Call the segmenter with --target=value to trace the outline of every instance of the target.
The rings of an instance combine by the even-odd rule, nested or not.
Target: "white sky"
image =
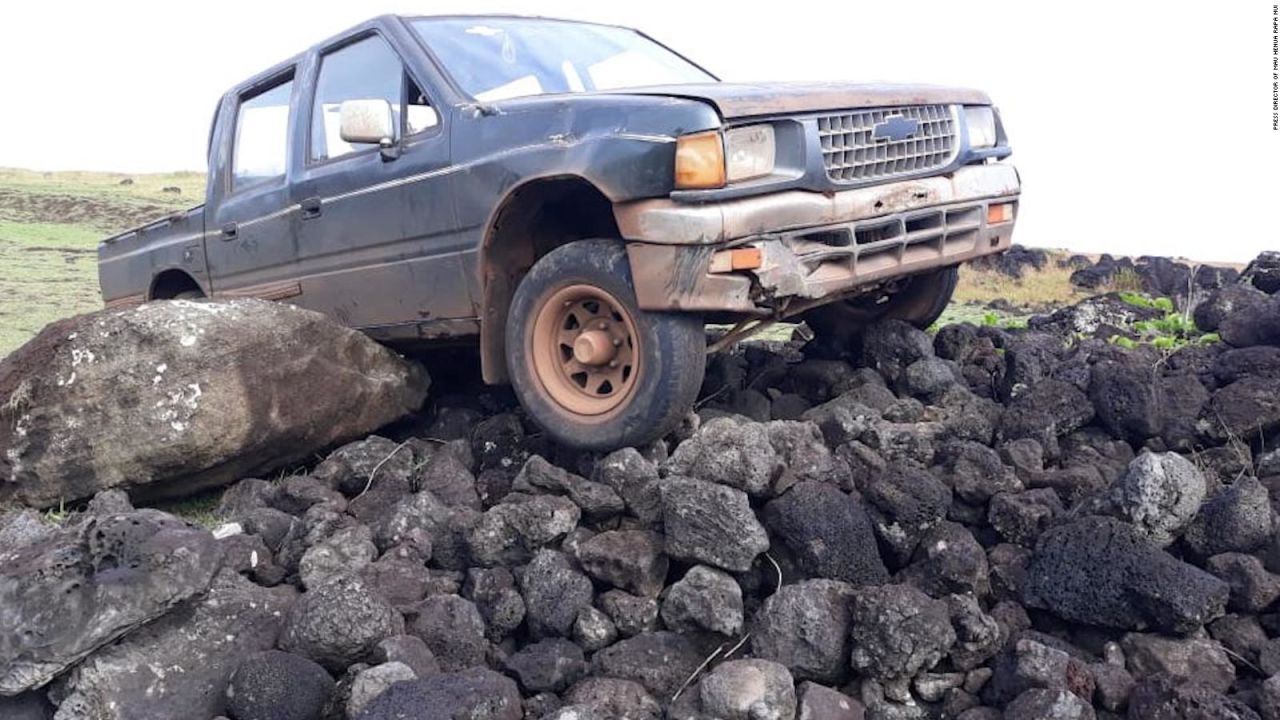
[[[1177,255],[1207,260],[1245,261],[1264,248],[1280,248],[1280,132],[1271,130],[1272,1],[1232,0],[1217,3],[940,1],[712,2],[538,0],[397,1],[235,0],[188,2],[9,0],[0,4],[0,166],[137,172],[203,168],[207,129],[217,99],[228,86],[362,19],[385,12],[434,13],[506,12],[598,20],[639,27],[729,80],[836,80],[925,82],[974,86],[987,90],[1001,109],[1025,186],[1017,242],[1094,252]]]

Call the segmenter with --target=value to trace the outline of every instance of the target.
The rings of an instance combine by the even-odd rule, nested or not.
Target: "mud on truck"
[[[961,262],[1009,248],[1021,187],[997,110],[981,91],[928,86],[722,82],[698,65],[635,29],[532,17],[382,17],[363,23],[265,71],[227,92],[218,104],[208,144],[209,176],[205,204],[104,240],[99,249],[100,285],[108,307],[168,299],[259,297],[321,311],[388,344],[475,343],[486,383],[511,383],[528,415],[561,443],[595,450],[642,444],[668,433],[690,409],[702,383],[705,355],[777,321],[804,320],[822,340],[838,347],[875,319],[893,316],[925,328],[948,304]],[[705,323],[733,327],[709,347]]]

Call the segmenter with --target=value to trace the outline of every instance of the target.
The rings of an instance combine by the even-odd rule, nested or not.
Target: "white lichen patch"
[[[191,383],[182,387],[169,391],[166,396],[155,403],[156,411],[153,416],[159,424],[166,425],[170,431],[169,438],[175,438],[189,429],[192,418],[200,407],[200,399],[203,394],[199,384]]]

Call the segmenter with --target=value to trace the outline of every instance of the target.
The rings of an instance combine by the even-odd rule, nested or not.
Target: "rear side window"
[[[287,159],[289,106],[294,78],[288,77],[273,86],[242,96],[237,113],[232,166],[233,190],[283,176],[285,172]]]
[[[395,119],[397,135],[411,134],[436,125],[439,120],[421,90],[408,76],[400,58],[382,37],[372,35],[328,53],[322,57],[312,114],[310,157],[312,161],[324,161],[375,145],[347,143],[340,138],[340,108],[343,101],[379,99],[390,103]]]

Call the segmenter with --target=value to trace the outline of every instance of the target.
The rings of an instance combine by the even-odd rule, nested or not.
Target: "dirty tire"
[[[875,303],[876,296],[852,299],[821,306],[803,315],[803,319],[822,342],[846,348],[853,346],[863,329],[881,319],[894,318],[908,322],[921,329],[926,329],[938,320],[950,302],[958,281],[959,267],[954,266],[910,277],[905,286],[883,302]]]
[[[702,319],[697,315],[639,311],[625,248],[620,240],[581,240],[557,248],[537,261],[515,291],[506,326],[506,359],[513,386],[526,412],[559,442],[577,448],[599,450],[642,445],[666,435],[681,421],[695,400],[705,371],[705,337]]]

